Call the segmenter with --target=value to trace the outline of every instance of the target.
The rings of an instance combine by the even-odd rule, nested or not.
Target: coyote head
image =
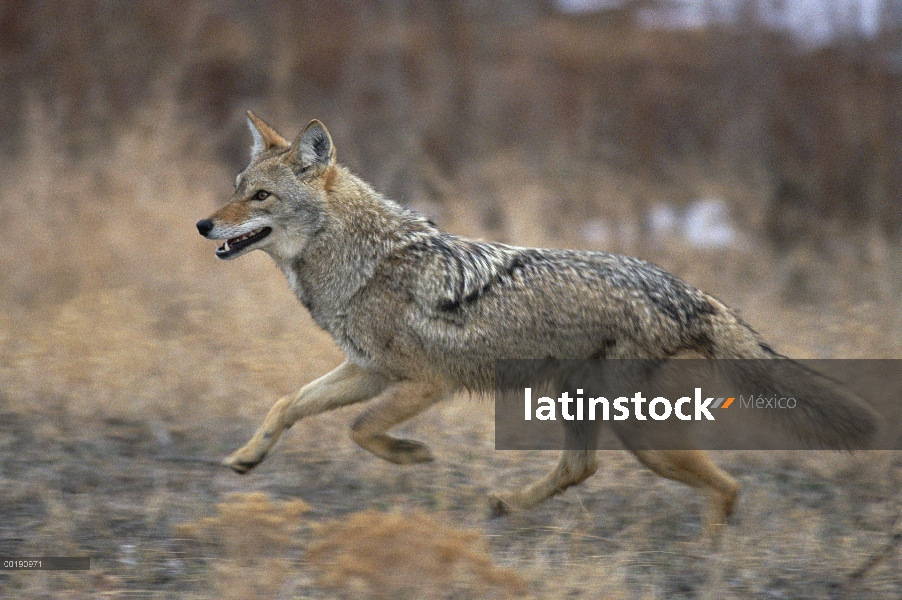
[[[334,176],[335,152],[331,137],[323,124],[316,120],[312,121],[292,144],[248,110],[248,122],[253,138],[250,164],[236,177],[236,191],[228,202],[209,217],[196,223],[199,233],[209,239],[226,241],[215,251],[219,259],[231,259],[260,248],[278,259],[297,255],[318,226],[326,193]]]

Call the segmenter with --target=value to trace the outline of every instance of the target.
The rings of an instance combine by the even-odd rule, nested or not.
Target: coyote
[[[206,239],[226,241],[215,251],[218,259],[233,259],[258,249],[268,253],[283,272],[296,296],[347,355],[345,362],[331,372],[277,401],[249,442],[222,462],[238,473],[246,473],[263,460],[285,430],[300,419],[367,400],[372,404],[352,423],[351,436],[359,446],[388,461],[401,465],[431,461],[434,457],[424,443],[388,436],[387,431],[458,391],[492,393],[496,358],[667,358],[684,356],[769,359],[781,357],[725,305],[645,260],[603,252],[533,249],[467,239],[440,231],[430,220],[388,199],[337,163],[332,138],[323,124],[314,119],[292,144],[249,110],[248,121],[253,138],[250,163],[235,181],[236,190],[229,202],[195,226]],[[632,450],[638,459],[657,474],[698,488],[709,497],[704,517],[706,532],[724,523],[733,510],[740,486],[702,451]],[[798,432],[827,446],[843,448],[872,436],[875,420],[853,400],[836,394],[806,411],[776,411],[796,414]],[[598,469],[595,448],[565,450],[555,468],[545,477],[521,490],[492,493],[489,506],[497,513],[530,508],[591,476]],[[799,380],[814,376],[800,367]]]

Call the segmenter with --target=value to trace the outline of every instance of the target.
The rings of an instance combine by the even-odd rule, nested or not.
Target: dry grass
[[[417,598],[504,598],[523,596],[526,589],[522,580],[513,570],[500,568],[493,564],[485,538],[478,533],[445,526],[422,512],[388,514],[370,510],[319,525],[314,529],[316,541],[308,546],[306,556],[312,568],[320,573],[319,584],[346,597]]]
[[[294,572],[287,556],[301,524],[300,516],[309,510],[309,506],[301,500],[274,501],[263,492],[229,494],[222,502],[216,504],[216,515],[193,522],[181,523],[174,528],[177,537],[197,540],[198,546],[213,550],[208,580],[217,597],[225,599],[264,598],[276,597]]]

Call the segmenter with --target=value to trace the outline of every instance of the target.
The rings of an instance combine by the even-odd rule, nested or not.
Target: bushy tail
[[[829,448],[844,449],[865,448],[876,435],[878,428],[878,416],[866,403],[840,383],[776,352],[761,340],[760,336],[721,304],[722,309],[713,316],[707,333],[711,359],[745,359],[718,361],[718,370],[742,391],[748,391],[769,398],[795,398],[795,407],[768,411],[805,444]]]

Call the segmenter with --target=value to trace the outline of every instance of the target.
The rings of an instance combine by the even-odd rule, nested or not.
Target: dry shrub
[[[295,534],[302,523],[300,516],[309,510],[309,506],[301,500],[272,501],[265,492],[233,493],[216,506],[216,515],[194,522],[177,525],[176,532],[177,537],[192,539],[218,549],[211,577],[213,586],[217,591],[217,597],[242,599],[275,597],[288,580],[290,573],[290,563],[286,557],[295,539]]]
[[[307,560],[319,574],[319,584],[332,590],[344,592],[348,597],[439,598],[504,598],[521,596],[526,593],[524,582],[514,571],[496,566],[489,555],[486,541],[479,533],[457,529],[437,522],[421,512],[402,514],[370,510],[353,514],[348,518],[331,521],[315,527],[316,540],[307,548]]]

